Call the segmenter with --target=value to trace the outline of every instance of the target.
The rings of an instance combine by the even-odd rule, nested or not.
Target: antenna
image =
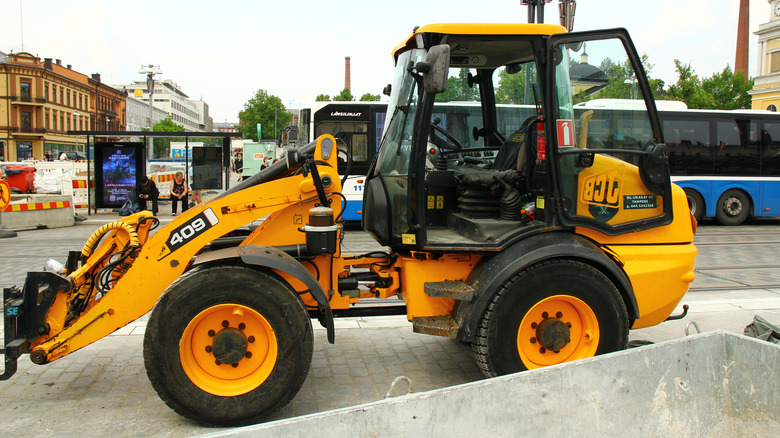
[[[22,4],[22,0],[19,1],[20,7],[20,23],[21,43],[21,51],[24,52],[24,46],[23,27],[23,21]]]

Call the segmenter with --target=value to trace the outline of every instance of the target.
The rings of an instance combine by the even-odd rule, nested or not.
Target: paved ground
[[[78,352],[45,366],[33,365],[25,355],[19,363],[19,371],[10,381],[0,382],[0,411],[2,435],[7,437],[70,436],[190,436],[216,431],[180,417],[159,399],[147,379],[142,360],[142,342],[146,316]],[[379,400],[385,396],[393,379],[401,374],[410,377],[417,392],[473,381],[483,378],[472,358],[470,346],[447,339],[413,333],[405,317],[373,317],[336,320],[336,345],[327,344],[324,330],[315,322],[315,351],[311,369],[302,389],[292,402],[273,418],[278,419]],[[630,338],[657,342],[682,337],[689,322],[695,320],[704,332],[720,328],[740,333],[757,312],[773,321],[780,321],[780,286],[751,288],[748,283],[735,283],[727,273],[709,272],[699,275],[696,283],[715,287],[709,290],[693,290],[683,300],[693,308],[687,319],[633,332]],[[77,250],[99,225],[114,218],[111,214],[91,215],[86,223],[63,229],[20,231],[18,237],[0,240],[0,285],[21,284],[26,271],[41,268],[48,258],[63,260],[68,250]],[[373,240],[364,232],[350,231],[345,241],[345,252],[360,252],[374,248]],[[751,256],[768,261],[776,256],[775,249],[755,246]],[[160,217],[165,223],[170,219],[169,206],[162,206]],[[702,247],[701,260],[718,259]],[[765,231],[778,232],[776,225],[769,225]],[[721,284],[735,284],[721,291],[717,286]]]

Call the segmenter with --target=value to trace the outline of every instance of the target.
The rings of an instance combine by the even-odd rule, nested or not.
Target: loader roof
[[[399,54],[411,49],[416,48],[415,35],[419,34],[430,33],[458,35],[552,35],[566,32],[565,28],[559,25],[548,24],[510,23],[438,23],[421,26],[415,29],[409,37],[393,49],[392,56],[396,59]]]

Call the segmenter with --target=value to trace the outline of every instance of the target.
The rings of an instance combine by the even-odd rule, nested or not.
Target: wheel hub
[[[742,210],[742,204],[740,200],[736,198],[732,197],[726,200],[726,209],[728,213],[734,216],[739,215]]]
[[[217,361],[230,365],[238,362],[246,356],[248,343],[247,339],[243,332],[235,328],[225,328],[215,335],[212,350],[213,354]]]
[[[547,318],[537,325],[536,336],[539,342],[545,350],[550,350],[557,353],[567,345],[571,340],[570,330],[567,324],[557,318]]]

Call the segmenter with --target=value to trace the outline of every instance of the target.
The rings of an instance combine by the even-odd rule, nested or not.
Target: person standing
[[[158,201],[159,191],[154,181],[145,176],[142,179],[142,183],[137,188],[137,194],[140,210],[147,210],[147,200],[150,200],[152,204],[152,212],[156,217],[158,210]]]
[[[237,175],[237,181],[242,181],[243,165],[243,157],[242,153],[238,153],[235,158],[234,163],[234,171]]]
[[[181,212],[185,212],[188,208],[188,187],[186,181],[184,181],[183,172],[178,170],[170,184],[170,193],[172,204],[172,215],[175,216],[177,212],[177,203],[181,202],[182,207]]]

